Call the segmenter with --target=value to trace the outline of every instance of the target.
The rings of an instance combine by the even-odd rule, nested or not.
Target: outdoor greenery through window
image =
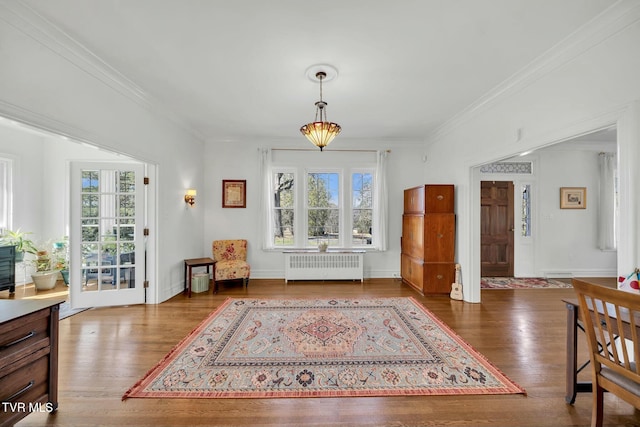
[[[274,244],[277,246],[293,246],[294,240],[294,173],[287,173],[279,172],[274,174]]]
[[[103,253],[113,256],[133,252],[135,248],[134,240],[135,230],[135,173],[130,171],[92,171],[84,170],[82,174],[82,252],[85,257],[98,252],[98,248]]]
[[[302,171],[298,174],[294,171],[278,170],[273,173],[273,247],[316,247],[321,243],[327,243],[329,247],[366,247],[372,245],[374,182],[374,174],[372,170],[350,171]],[[305,185],[300,188],[295,183],[296,176],[304,176]]]
[[[340,178],[338,173],[309,173],[307,176],[307,215],[308,219],[307,246],[316,246],[322,242],[326,243],[330,246],[339,246],[340,240],[340,219],[339,180]]]

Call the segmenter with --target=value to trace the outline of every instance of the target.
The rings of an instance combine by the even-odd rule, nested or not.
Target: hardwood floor
[[[591,393],[580,393],[574,406],[565,403],[565,337],[566,313],[562,298],[573,297],[573,289],[487,290],[482,293],[483,304],[470,304],[452,300],[446,296],[422,296],[396,280],[368,280],[364,282],[291,282],[286,286],[282,280],[259,280],[253,279],[246,291],[240,286],[223,286],[217,296],[210,293],[194,294],[191,299],[179,295],[162,304],[92,309],[62,320],[60,326],[59,409],[56,414],[34,413],[19,422],[17,426],[296,426],[536,426],[589,426],[591,417]],[[413,296],[438,316],[512,379],[527,390],[529,395],[428,397],[424,396],[384,397],[274,399],[130,399],[121,402],[122,395],[227,297],[296,298],[317,296],[348,297],[386,297]],[[631,406],[611,395],[605,395],[605,426],[640,426],[640,416]],[[586,357],[586,344],[582,341],[580,351]],[[583,372],[580,379],[590,379]]]

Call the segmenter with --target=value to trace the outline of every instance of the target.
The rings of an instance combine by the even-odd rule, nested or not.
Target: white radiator
[[[285,283],[289,280],[358,280],[363,281],[363,259],[364,251],[296,252],[285,252]]]

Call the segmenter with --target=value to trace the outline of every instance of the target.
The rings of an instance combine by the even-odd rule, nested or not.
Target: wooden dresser
[[[44,299],[40,300],[0,300],[0,400],[2,407],[0,414],[0,426],[11,426],[33,411],[52,412],[56,410],[58,405],[58,341],[59,305],[63,300]]]
[[[404,207],[401,244],[401,272],[402,280],[424,294],[448,294],[455,279],[455,236],[454,185],[425,185],[404,190]]]
[[[0,291],[9,289],[10,293],[15,292],[15,246],[0,246]]]

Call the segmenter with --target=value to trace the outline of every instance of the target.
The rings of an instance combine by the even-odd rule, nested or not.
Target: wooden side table
[[[192,267],[201,267],[206,266],[208,274],[210,271],[210,266],[215,267],[215,261],[211,258],[196,258],[192,259],[184,259],[185,281],[185,288],[183,293],[187,294],[189,298],[191,297],[192,283]]]

